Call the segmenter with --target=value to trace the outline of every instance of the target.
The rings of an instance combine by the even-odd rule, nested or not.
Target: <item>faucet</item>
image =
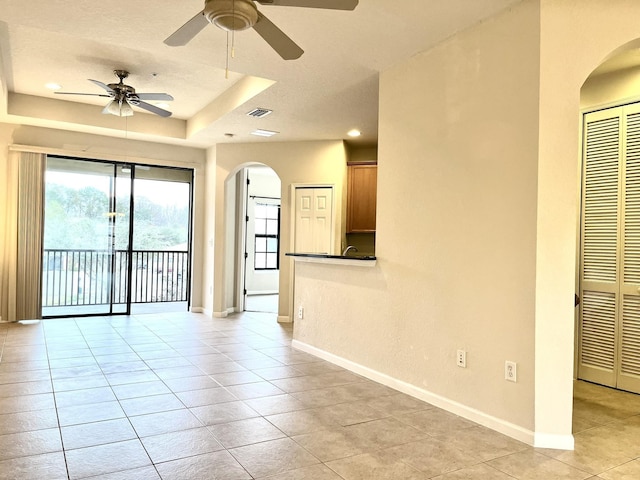
[[[344,250],[342,254],[342,256],[347,256],[348,252],[352,250],[355,252],[359,251],[358,250],[355,246],[349,245]]]

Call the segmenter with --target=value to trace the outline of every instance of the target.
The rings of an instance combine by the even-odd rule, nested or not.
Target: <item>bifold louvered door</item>
[[[585,114],[584,139],[582,219],[581,308],[579,362],[579,378],[626,390],[640,393],[640,105],[631,105]]]

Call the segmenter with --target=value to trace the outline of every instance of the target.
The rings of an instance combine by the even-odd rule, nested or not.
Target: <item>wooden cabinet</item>
[[[348,166],[347,233],[358,233],[375,232],[376,226],[376,207],[377,185],[377,164],[352,164]]]

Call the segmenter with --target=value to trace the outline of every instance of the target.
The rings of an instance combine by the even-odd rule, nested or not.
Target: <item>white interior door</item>
[[[632,105],[609,109],[585,115],[584,134],[581,282],[579,378],[631,391],[640,392],[640,128],[640,106]]]
[[[317,253],[328,254],[332,253],[333,198],[333,187],[296,187],[295,192],[295,228],[294,251],[298,253]]]

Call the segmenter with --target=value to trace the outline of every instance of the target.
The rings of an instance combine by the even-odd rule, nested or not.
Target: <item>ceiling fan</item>
[[[118,116],[133,116],[133,112],[132,105],[163,117],[169,117],[172,113],[157,106],[148,103],[143,100],[156,101],[170,101],[174,100],[171,95],[164,93],[136,93],[135,89],[128,85],[124,84],[124,79],[128,78],[129,72],[122,70],[114,70],[114,74],[119,78],[119,83],[114,83],[106,84],[97,80],[89,79],[92,82],[106,91],[106,93],[100,94],[84,93],[62,92],[54,92],[55,94],[72,95],[81,95],[107,97],[111,99],[102,112],[104,114],[110,114]]]
[[[284,60],[291,60],[299,58],[304,52],[301,48],[256,8],[256,2],[262,5],[285,6],[339,10],[354,10],[358,4],[358,0],[205,0],[204,9],[198,13],[163,42],[170,46],[184,46],[192,39],[210,22],[225,31],[238,31],[253,28]]]

